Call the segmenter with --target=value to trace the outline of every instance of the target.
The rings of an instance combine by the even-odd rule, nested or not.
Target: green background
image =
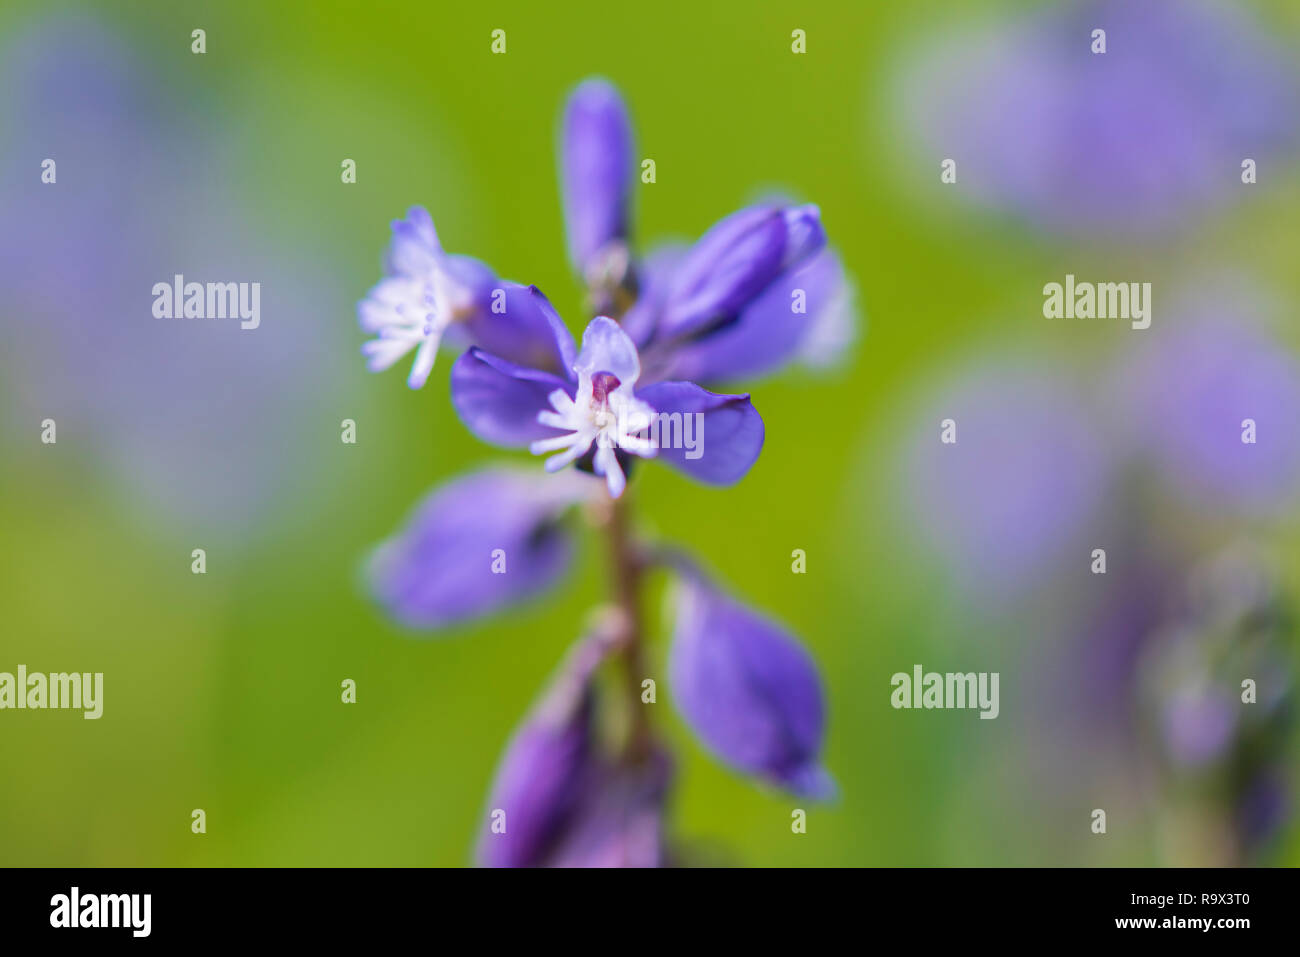
[[[204,527],[152,520],[130,491],[106,481],[68,423],[55,450],[36,447],[34,424],[6,428],[0,487],[0,669],[104,671],[105,717],[93,723],[70,711],[0,713],[0,863],[54,865],[459,865],[467,862],[502,745],[607,586],[601,544],[585,532],[579,561],[563,588],[520,611],[430,638],[401,633],[368,604],[357,585],[360,560],[434,483],[501,456],[473,440],[447,403],[445,356],[422,392],[407,390],[404,372],[365,373],[354,304],[377,279],[389,221],[417,202],[430,208],[446,248],[480,257],[506,277],[539,285],[578,331],[582,298],[565,258],[555,159],[558,112],[571,85],[593,73],[616,81],[635,115],[639,156],[657,160],[657,183],[636,186],[637,240],[693,235],[769,187],[815,201],[857,287],[864,329],[843,370],[828,376],[795,372],[751,386],[769,436],[758,465],[734,490],[700,488],[659,466],[641,469],[634,488],[639,518],[655,535],[690,547],[737,593],[786,623],[813,651],[829,687],[828,763],[842,790],[838,803],[812,809],[807,835],[790,834],[791,800],[721,768],[703,753],[662,693],[653,718],[680,758],[671,834],[720,859],[753,865],[1167,863],[1144,820],[1117,807],[1106,839],[1087,835],[1087,809],[1106,805],[1104,783],[1092,793],[1046,794],[1015,772],[1027,729],[1006,690],[998,722],[966,712],[896,712],[889,707],[889,675],[918,661],[944,670],[1017,671],[1024,634],[963,604],[933,557],[915,545],[896,465],[900,448],[922,427],[915,408],[955,364],[1008,346],[1080,365],[1123,347],[1126,334],[1102,323],[1062,330],[1038,320],[1043,282],[1077,264],[1131,263],[1151,254],[1137,248],[1070,247],[944,197],[936,160],[910,152],[891,83],[905,51],[935,31],[1007,6],[965,2],[803,4],[664,2],[646,3],[114,3],[88,9],[180,111],[222,145],[220,176],[237,190],[244,226],[332,275],[346,294],[300,333],[338,346],[338,362],[308,383],[312,409],[290,468],[293,488],[254,539],[236,549],[209,548],[207,575],[190,574],[190,549],[204,543]],[[1293,309],[1300,296],[1300,192],[1292,179],[1230,209],[1159,256],[1245,264]],[[60,13],[43,3],[6,3],[0,21],[3,36]],[[1281,0],[1258,7],[1276,33],[1300,37],[1300,9]],[[1300,584],[1295,515],[1269,531],[1289,555],[1289,584]],[[357,420],[358,444],[339,443],[338,422]],[[207,30],[207,54],[190,54],[190,30]],[[492,29],[507,30],[507,55],[489,53]],[[357,680],[357,705],[339,703],[342,679]],[[340,184],[342,158],[357,160],[357,184]],[[191,834],[190,809],[206,809],[207,834]],[[807,55],[789,52],[793,28],[807,30]],[[808,574],[790,574],[793,548],[807,551]],[[1277,859],[1300,861],[1294,827]],[[661,674],[665,645],[661,628],[650,657]]]

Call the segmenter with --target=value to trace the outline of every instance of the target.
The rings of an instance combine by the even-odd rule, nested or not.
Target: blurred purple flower
[[[337,402],[348,401],[351,388],[336,357],[340,339],[319,317],[330,314],[339,294],[316,249],[270,244],[256,211],[244,208],[236,185],[221,176],[228,137],[220,118],[195,112],[194,102],[183,104],[109,24],[84,14],[36,20],[5,35],[0,57],[0,220],[0,425],[29,429],[47,416],[57,420],[60,440],[75,436],[76,453],[104,466],[136,504],[143,521],[176,522],[229,549],[246,546],[280,526],[294,510],[312,507],[296,471],[319,447],[319,395],[310,383],[330,380]],[[259,282],[261,326],[250,332],[222,322],[156,319],[150,312],[150,289],[179,272],[194,280]],[[41,159],[57,161],[57,182],[41,183]]]
[[[1151,331],[1141,350],[1122,371],[1120,393],[1124,399],[1124,413],[1140,452],[1150,456],[1171,486],[1200,507],[1260,513],[1276,510],[1295,500],[1300,481],[1300,362],[1254,321],[1254,310],[1249,302],[1235,296],[1227,303],[1216,298],[1173,312],[1179,318]],[[1242,442],[1245,419],[1255,421],[1255,443]]]
[[[810,656],[787,631],[719,591],[696,570],[686,569],[679,580],[676,601],[676,619],[669,664],[674,702],[693,730],[720,759],[746,773],[755,775],[796,794],[822,799],[834,794],[834,784],[820,762],[825,723],[825,708],[820,680]]]
[[[764,438],[762,421],[746,395],[717,395],[689,382],[663,382],[637,389],[641,363],[634,343],[612,319],[597,316],[585,330],[582,352],[566,366],[564,377],[514,364],[475,347],[459,359],[452,370],[452,401],[463,422],[484,441],[509,446],[528,446],[533,453],[561,452],[545,463],[549,472],[591,455],[590,468],[605,479],[611,496],[618,498],[625,487],[626,456],[660,457],[692,477],[716,485],[739,481],[758,457]],[[683,442],[654,442],[642,435],[655,415],[676,416],[684,426],[687,416],[699,416],[691,426],[700,445],[692,450]],[[558,318],[552,323],[559,355],[572,356],[575,347]],[[554,312],[539,291],[533,293],[541,308]]]
[[[1275,776],[1276,761],[1290,752],[1294,726],[1294,687],[1290,641],[1294,628],[1290,610],[1268,561],[1255,549],[1237,545],[1196,566],[1188,580],[1181,609],[1148,641],[1141,664],[1143,702],[1164,766],[1167,789],[1174,794],[1186,780],[1216,782],[1207,792],[1234,827],[1243,853],[1252,856],[1281,822],[1290,797]],[[1243,700],[1246,678],[1254,682],[1254,699]]]
[[[1251,781],[1239,798],[1235,812],[1235,823],[1238,834],[1248,854],[1256,852],[1280,831],[1287,821],[1291,811],[1291,791],[1285,770],[1281,767],[1267,767],[1259,772]]]
[[[1151,555],[1142,525],[1114,531],[1120,538],[1107,537],[1107,550],[1112,563],[1106,575],[1090,575],[1084,586],[1069,589],[1080,605],[1052,609],[1064,633],[1064,649],[1044,647],[1034,651],[1052,657],[1051,679],[1038,685],[1039,705],[1061,723],[1071,725],[1073,732],[1091,741],[1117,743],[1130,740],[1137,707],[1138,665],[1153,635],[1164,623],[1173,596],[1181,592],[1183,569]]]
[[[385,370],[413,349],[417,350],[407,384],[415,390],[425,385],[441,341],[480,345],[512,361],[554,369],[560,367],[560,357],[553,352],[555,341],[548,317],[525,286],[500,281],[486,265],[469,257],[446,254],[442,249],[428,211],[418,206],[410,208],[406,218],[392,223],[393,237],[386,259],[386,275],[357,307],[361,329],[377,336],[362,346],[372,372]]]
[[[1242,160],[1252,157],[1262,169],[1275,169],[1296,144],[1300,96],[1292,53],[1279,49],[1241,10],[1197,0],[1073,0],[998,23],[974,38],[969,30],[926,51],[904,79],[904,109],[935,161],[950,157],[958,163],[960,188],[1049,230],[1086,234],[1148,234],[1174,226],[1239,192]],[[1092,53],[1092,30],[1106,31],[1106,53]]]
[[[1187,688],[1181,690],[1165,707],[1163,715],[1163,728],[1165,743],[1171,758],[1177,763],[1190,767],[1197,767],[1205,765],[1221,756],[1231,740],[1236,724],[1236,707],[1231,697],[1218,693],[1212,688]]]
[[[563,832],[593,772],[594,744],[591,723],[594,701],[591,678],[609,649],[603,642],[590,638],[581,641],[562,665],[558,677],[513,736],[499,766],[489,800],[489,823],[479,843],[478,864],[491,867],[519,867],[539,865]]]
[[[561,164],[564,204],[570,259],[582,276],[589,277],[610,254],[611,243],[625,248],[629,225],[630,187],[632,182],[633,164],[631,123],[621,96],[610,83],[594,77],[581,83],[570,96],[564,115]]]
[[[596,701],[592,677],[611,650],[611,644],[599,633],[578,642],[544,696],[515,733],[503,757],[492,788],[487,825],[478,845],[477,863],[490,867],[658,867],[664,862],[663,807],[671,774],[670,762],[658,751],[635,763],[613,762],[599,748],[592,729]]]
[[[658,868],[668,863],[664,823],[664,810],[672,775],[671,763],[664,751],[656,751],[640,764],[606,767],[594,780],[567,831],[556,844],[548,863],[556,867],[611,867]]]
[[[1039,582],[1076,543],[1076,537],[1104,499],[1110,480],[1111,463],[1082,396],[1071,389],[1058,373],[1011,365],[981,367],[959,379],[932,404],[912,431],[916,438],[907,454],[901,481],[917,526],[934,549],[946,558],[960,581],[972,592],[993,601],[1017,594]],[[954,420],[957,440],[949,445],[941,442],[941,422]]]
[[[371,594],[392,618],[411,628],[437,628],[488,614],[533,597],[554,585],[569,567],[572,541],[560,523],[563,512],[595,490],[591,478],[571,474],[556,476],[498,468],[468,474],[438,488],[425,497],[398,533],[376,549],[367,566],[367,581]]]

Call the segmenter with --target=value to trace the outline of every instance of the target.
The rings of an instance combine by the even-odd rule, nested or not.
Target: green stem
[[[620,613],[620,645],[630,723],[626,756],[630,762],[638,762],[649,754],[651,746],[651,731],[645,706],[641,700],[641,684],[646,676],[641,591],[644,566],[630,529],[630,506],[626,491],[624,496],[612,502],[606,525],[613,578],[614,599]]]

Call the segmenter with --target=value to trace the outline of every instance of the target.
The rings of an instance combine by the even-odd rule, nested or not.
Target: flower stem
[[[615,602],[620,612],[622,632],[621,645],[630,728],[625,755],[630,763],[637,763],[649,754],[651,747],[651,731],[646,710],[641,701],[641,683],[646,676],[644,652],[641,589],[644,566],[640,552],[633,539],[631,531],[629,496],[625,495],[613,501],[606,525],[609,544]]]

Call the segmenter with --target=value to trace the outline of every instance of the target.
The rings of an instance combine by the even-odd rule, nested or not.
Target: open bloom
[[[811,797],[827,797],[834,793],[833,781],[819,763],[825,724],[823,693],[814,664],[804,649],[782,628],[719,591],[696,570],[686,569],[678,586],[676,622],[669,664],[674,702],[692,728],[715,754],[731,765],[792,792]]]
[[[549,471],[577,462],[605,479],[610,495],[617,498],[625,488],[627,462],[631,456],[661,458],[694,478],[713,484],[731,484],[740,479],[758,458],[764,438],[763,422],[746,395],[716,395],[688,381],[664,381],[639,388],[640,360],[634,341],[611,318],[595,317],[584,332],[582,351],[574,358],[574,344],[557,316],[550,324],[556,338],[556,353],[570,358],[561,375],[519,365],[475,347],[459,359],[452,370],[452,401],[463,422],[484,441],[506,446],[527,447],[535,454],[559,453],[546,463]],[[555,316],[544,296],[533,290],[538,306]]]
[[[357,307],[361,329],[376,336],[361,347],[371,372],[387,369],[414,349],[415,355],[408,382],[411,388],[422,388],[432,370],[440,343],[447,340],[462,347],[472,343],[485,345],[501,355],[547,368],[555,368],[554,341],[547,327],[547,319],[536,307],[525,286],[499,280],[488,266],[472,258],[443,252],[428,211],[413,206],[405,219],[393,222],[393,236],[384,267],[387,274]]]

